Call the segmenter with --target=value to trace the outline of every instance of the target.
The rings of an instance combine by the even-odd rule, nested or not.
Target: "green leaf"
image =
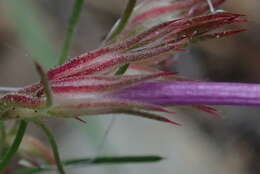
[[[15,138],[11,146],[3,157],[3,158],[0,159],[0,173],[4,170],[12,159],[15,154],[17,151],[22,140],[26,130],[27,126],[27,122],[22,120],[20,123],[20,125]]]
[[[123,65],[120,67],[119,68],[116,72],[115,75],[123,75],[127,70],[129,66],[129,64],[124,64],[126,65]]]
[[[117,22],[108,35],[106,39],[106,41],[113,40],[116,36],[122,32],[128,21],[134,9],[135,5],[137,1],[138,0],[128,0],[128,3],[124,11],[122,16],[118,22]]]
[[[110,164],[117,164],[136,163],[142,163],[157,162],[161,161],[163,158],[159,156],[124,156],[120,157],[99,157],[95,159],[86,158],[69,160],[64,161],[64,165],[69,166],[81,165],[82,166],[87,165],[91,165]]]
[[[152,155],[150,156],[131,156],[111,157],[100,157],[93,159],[89,158],[85,158],[75,159],[63,161],[64,166],[69,167],[82,167],[90,165],[100,165],[119,164],[138,163],[145,163],[158,162],[162,160],[163,160],[163,158],[159,156]],[[29,168],[21,170],[15,174],[33,174],[45,171],[55,170],[54,169],[52,166],[44,166],[46,167],[38,168]]]
[[[64,171],[63,163],[61,161],[58,148],[57,144],[53,135],[49,128],[42,122],[39,120],[34,120],[34,123],[39,126],[46,135],[48,139],[52,149],[54,157],[56,162],[57,168],[60,174],[65,174],[65,169]]]
[[[71,16],[69,20],[68,27],[66,32],[66,36],[64,42],[60,57],[59,58],[59,64],[63,64],[68,58],[68,54],[71,46],[73,35],[75,32],[76,27],[79,21],[80,16],[84,2],[84,0],[75,0],[73,10]]]

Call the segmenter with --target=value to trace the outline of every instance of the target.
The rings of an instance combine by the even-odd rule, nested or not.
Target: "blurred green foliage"
[[[49,33],[46,28],[46,24],[42,21],[38,19],[44,19],[40,9],[30,0],[25,0],[21,1],[17,0],[4,0],[4,4],[6,8],[6,12],[8,13],[9,20],[15,24],[15,29],[20,39],[20,41],[28,51],[33,59],[40,63],[44,68],[48,69],[57,65],[58,61],[57,53],[55,47],[54,42],[50,38],[52,37],[47,33]]]

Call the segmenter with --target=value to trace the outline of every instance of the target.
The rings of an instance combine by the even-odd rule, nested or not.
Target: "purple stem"
[[[125,99],[153,104],[160,105],[190,105],[195,104],[218,105],[241,105],[260,106],[260,84],[233,83],[204,82],[146,82],[144,83],[138,84],[121,90],[113,93],[112,96],[118,98]]]

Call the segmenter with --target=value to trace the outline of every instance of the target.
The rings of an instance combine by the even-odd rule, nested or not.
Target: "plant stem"
[[[108,35],[106,39],[106,41],[113,39],[119,34],[121,33],[128,21],[128,20],[130,17],[133,11],[137,0],[129,0],[125,10],[124,11],[124,12],[122,16],[119,21],[119,22],[116,23],[116,26],[112,28],[112,30]]]
[[[71,16],[69,20],[69,23],[67,28],[65,40],[63,46],[60,57],[59,58],[59,64],[63,64],[67,59],[73,36],[74,32],[75,32],[76,26],[78,23],[79,19],[82,9],[84,1],[85,0],[75,0],[73,10]]]
[[[52,149],[56,163],[58,170],[60,174],[65,174],[65,172],[62,162],[60,158],[57,144],[55,140],[54,136],[50,130],[44,123],[39,120],[34,120],[34,123],[40,127],[46,135],[52,148]]]
[[[26,121],[22,120],[20,123],[20,125],[17,133],[13,143],[4,156],[0,162],[0,172],[4,170],[7,165],[11,160],[13,156],[14,156],[18,149],[26,130],[27,126],[28,123]]]

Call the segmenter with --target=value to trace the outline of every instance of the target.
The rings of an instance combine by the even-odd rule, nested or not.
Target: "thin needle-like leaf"
[[[117,70],[118,71],[114,74],[117,75],[123,75],[127,70],[129,66],[129,64],[126,64],[122,66]]]
[[[25,131],[27,127],[27,122],[23,120],[20,123],[20,125],[15,138],[11,146],[3,157],[4,158],[0,159],[0,173],[5,169],[17,151],[22,140],[25,133]]]
[[[163,158],[159,156],[152,155],[150,156],[131,156],[113,157],[99,157],[95,159],[86,158],[69,160],[64,161],[64,165],[68,166],[83,165],[83,166],[87,164],[97,165],[100,164],[120,164],[125,163],[123,164],[130,163],[141,163],[158,162],[164,159]]]
[[[116,37],[117,35],[121,33],[128,21],[134,9],[136,2],[136,0],[129,0],[126,8],[123,15],[118,24],[116,24],[116,26],[114,30],[112,30],[111,34],[108,38],[108,39],[112,39]],[[129,66],[129,64],[124,64],[126,65],[121,66],[116,73],[116,75],[120,75],[124,74],[127,70]]]
[[[128,21],[133,11],[137,0],[129,0],[127,5],[121,18],[115,25],[112,29],[110,33],[108,35],[105,41],[105,42],[115,38],[116,36],[122,32]]]
[[[59,58],[59,64],[62,64],[67,60],[69,51],[70,49],[73,37],[73,35],[75,32],[76,27],[78,23],[82,9],[84,2],[84,0],[75,0],[73,10],[71,16],[69,20],[68,29],[67,27],[66,35],[63,46],[60,57]]]
[[[164,158],[159,156],[153,155],[149,155],[151,156],[133,156],[105,157],[99,157],[94,159],[90,158],[84,158],[74,159],[63,161],[64,166],[69,167],[85,167],[91,165],[103,165],[116,164],[143,163],[151,163],[158,162],[164,159]],[[33,174],[41,172],[53,170],[52,166],[46,166],[44,167],[36,168],[32,168],[24,169],[19,172],[15,173],[18,174]]]
[[[65,174],[65,171],[59,155],[58,147],[54,137],[52,133],[49,129],[44,123],[39,120],[34,120],[34,123],[39,126],[46,135],[52,148],[53,154],[56,162],[57,168],[60,174]]]

